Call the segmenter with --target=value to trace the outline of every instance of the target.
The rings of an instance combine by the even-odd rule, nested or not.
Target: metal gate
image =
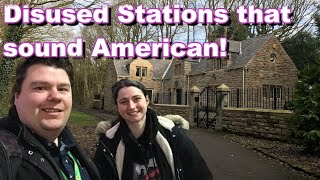
[[[206,86],[201,92],[200,91],[199,98],[195,99],[197,100],[197,105],[195,109],[195,116],[196,114],[195,120],[197,124],[197,127],[202,127],[206,128],[215,127],[216,117],[216,99],[217,101],[216,93],[216,89],[210,86]]]

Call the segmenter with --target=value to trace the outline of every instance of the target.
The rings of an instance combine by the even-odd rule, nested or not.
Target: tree
[[[282,44],[284,48],[296,66],[299,70],[303,70],[306,67],[312,66],[318,58],[319,60],[320,58],[320,13],[316,13],[314,16],[314,26],[316,29],[314,33],[307,31],[301,31],[297,33],[291,37],[289,37],[283,40]],[[320,7],[317,8],[320,9]]]
[[[316,0],[282,0],[278,1],[260,0],[252,0],[251,4],[255,4],[257,8],[263,9],[274,8],[280,8],[285,6],[289,7],[292,11],[292,24],[288,25],[283,24],[277,25],[259,25],[251,26],[251,32],[257,35],[273,33],[281,40],[294,34],[298,32],[307,30],[310,28],[310,24],[314,18],[317,12]],[[305,18],[307,16],[310,18]]]
[[[285,39],[282,43],[283,46],[286,51],[298,69],[301,70],[306,67],[310,66],[314,64],[316,59],[320,58],[319,47],[320,49],[320,43],[317,37],[315,37],[309,32],[299,32],[294,36],[290,38]]]
[[[105,85],[106,81],[105,80],[105,76],[107,69],[107,65],[106,60],[98,59],[94,61],[92,61],[87,58],[86,59],[78,60],[77,59],[73,60],[74,72],[74,81],[73,92],[74,102],[75,104],[79,104],[86,107],[92,107],[93,100],[95,95],[99,95],[99,96],[103,95]]]
[[[320,151],[320,54],[319,50],[320,38],[319,34],[320,26],[320,16],[318,12],[315,17],[315,23],[317,30],[316,35],[318,36],[314,37],[309,33],[299,34],[302,38],[297,37],[296,41],[304,43],[301,45],[297,45],[295,48],[296,51],[302,55],[296,54],[295,55],[302,59],[300,63],[307,61],[305,66],[301,65],[304,69],[300,73],[298,83],[297,81],[294,97],[294,119],[293,124],[296,137],[301,138],[306,147],[311,151]],[[290,45],[298,43],[292,41]]]
[[[243,6],[247,7],[250,5],[255,5],[255,8],[266,9],[270,8],[274,8],[278,9],[285,6],[289,7],[293,11],[292,18],[292,24],[288,25],[284,24],[274,25],[264,24],[246,25],[250,32],[250,36],[255,36],[273,33],[281,40],[294,34],[298,32],[308,30],[313,19],[316,14],[317,10],[317,5],[315,0],[282,0],[278,1],[260,0],[225,0],[221,1],[207,1],[203,6],[207,8],[215,9],[219,7],[223,7],[228,10],[231,14],[231,24],[223,27],[224,28],[208,25],[205,29],[206,35],[208,40],[212,41],[219,37],[223,34],[224,36],[228,35],[231,36],[229,31],[238,32],[242,31],[235,31],[236,27],[243,27],[237,25],[237,20],[232,18],[232,12],[235,12],[236,8],[242,5]],[[231,28],[228,27],[231,26]]]
[[[307,67],[302,71],[301,71],[299,80],[296,85],[294,97],[294,119],[293,123],[295,128],[295,133],[296,137],[301,138],[304,144],[309,150],[316,151],[320,151],[320,67],[320,60],[318,59],[314,65]]]
[[[247,39],[248,37],[252,37],[253,35],[250,31],[250,27],[242,24],[237,21],[237,14],[236,16],[235,12],[231,12],[230,15],[231,22],[230,25],[226,26],[218,26],[217,29],[217,37],[219,37],[223,36],[228,38],[229,40],[240,41]]]
[[[69,31],[63,31],[66,27],[62,27],[58,26],[54,27],[50,25],[44,26],[28,25],[24,24],[10,25],[4,23],[2,18],[0,18],[0,44],[3,48],[3,44],[7,42],[13,42],[19,44],[22,42],[31,42],[47,40],[59,40],[58,37],[66,41],[67,41],[74,35],[70,35]],[[61,8],[65,7],[80,8],[87,8],[93,6],[101,1],[95,0],[91,1],[88,3],[84,1],[79,3],[75,0],[40,0],[36,1],[32,0],[4,0],[0,2],[0,6],[3,7],[8,4],[15,4],[24,5],[28,4],[30,8]],[[0,50],[0,59],[1,57],[0,66],[0,102],[1,110],[5,110],[9,105],[10,96],[7,95],[7,93],[10,88],[10,80],[14,70],[17,58],[10,58],[2,56],[2,47]],[[0,8],[0,16],[3,17],[3,13],[4,8]],[[56,35],[59,34],[59,36]]]

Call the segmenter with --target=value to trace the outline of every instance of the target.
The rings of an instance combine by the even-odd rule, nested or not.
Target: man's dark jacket
[[[10,111],[8,116],[0,120],[0,129],[4,129],[9,131],[16,135],[17,139],[22,151],[22,161],[16,175],[16,180],[64,180],[59,168],[52,157],[51,157],[49,152],[33,134],[31,131],[22,124],[18,116],[15,106],[13,106]],[[85,167],[89,174],[92,180],[99,180],[100,178],[97,169],[94,164],[87,156],[77,142],[70,150],[74,156],[78,159],[81,165]],[[7,179],[8,175],[7,168],[7,164],[4,158],[4,155],[0,148],[0,179],[3,180]],[[73,138],[70,131],[66,127],[63,131],[68,134]]]

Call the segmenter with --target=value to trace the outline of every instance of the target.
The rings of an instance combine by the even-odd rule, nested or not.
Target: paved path
[[[188,135],[193,141],[196,145],[207,163],[213,175],[215,180],[222,180],[226,179],[230,180],[234,179],[247,180],[305,180],[310,178],[304,176],[299,174],[291,169],[286,167],[271,160],[257,153],[252,150],[247,149],[236,143],[234,143],[224,138],[222,133],[219,133],[205,129],[194,128],[188,131]]]
[[[313,178],[306,177],[294,171],[290,168],[288,168],[269,159],[252,150],[247,149],[239,144],[230,141],[223,137],[223,134],[211,130],[205,129],[193,128],[187,132],[188,136],[192,139],[206,161],[208,166],[213,174],[214,180],[285,180],[309,180]],[[109,115],[102,111],[94,110],[86,111],[88,110],[81,110],[100,117],[106,120],[114,119],[115,115]]]

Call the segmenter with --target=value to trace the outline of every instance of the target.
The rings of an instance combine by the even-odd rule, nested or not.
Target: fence
[[[230,89],[230,91],[224,100],[224,107],[245,108],[271,109],[292,109],[292,102],[293,98],[294,88],[270,87],[264,87],[260,88],[248,88],[244,90],[240,88],[236,89]],[[152,102],[156,104],[166,104],[183,105],[187,105],[188,100],[188,96],[187,92],[183,93],[167,93],[155,93]],[[200,108],[208,104],[207,101],[210,101],[211,109],[215,109],[215,93],[214,89],[211,89],[205,93],[204,92],[205,88],[199,98],[199,104]]]
[[[225,98],[228,98],[228,107],[243,108],[248,108],[271,109],[292,109],[291,105],[293,98],[294,89],[292,88],[285,88],[275,87],[273,88],[253,88],[242,90],[244,89],[230,89],[230,91],[227,97]]]
[[[215,88],[213,88],[209,86],[207,86],[200,92],[199,97],[199,111],[202,111],[215,112],[216,104],[216,92]]]
[[[156,93],[153,98],[153,103],[158,104],[166,104],[183,105],[187,105],[188,101],[188,93],[178,93],[180,92],[174,93],[170,93],[171,92],[167,93]]]

